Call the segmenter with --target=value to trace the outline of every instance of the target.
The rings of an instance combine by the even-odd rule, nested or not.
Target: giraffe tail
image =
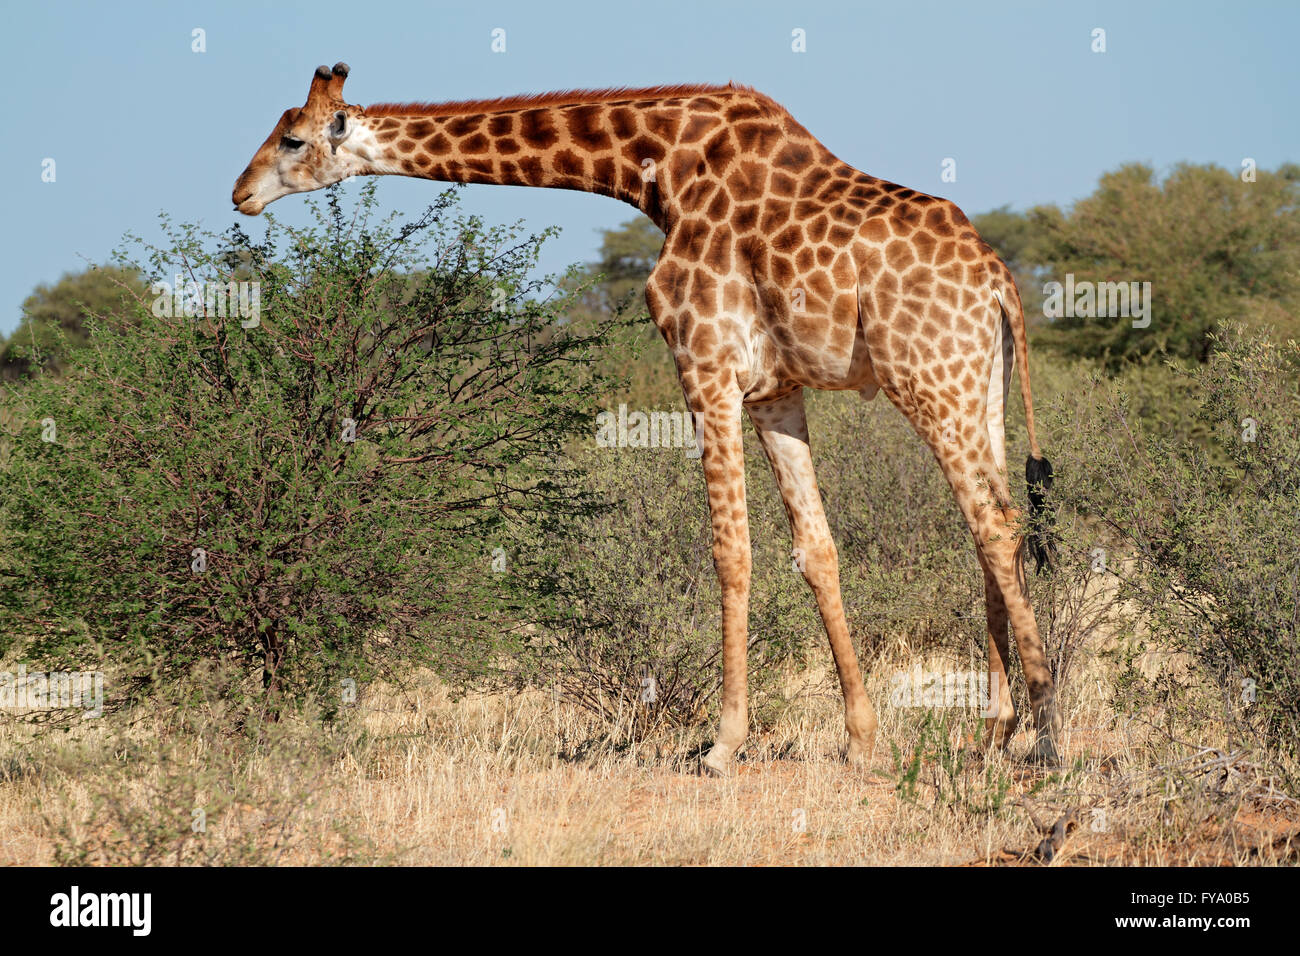
[[[998,270],[994,292],[1001,308],[1003,320],[1012,333],[1030,449],[1025,469],[1029,503],[1029,524],[1026,543],[1038,571],[1051,570],[1057,561],[1051,532],[1052,515],[1047,506],[1047,494],[1053,485],[1053,467],[1041,452],[1036,435],[1028,359],[1028,345],[1022,303],[1015,283],[1004,267]]]

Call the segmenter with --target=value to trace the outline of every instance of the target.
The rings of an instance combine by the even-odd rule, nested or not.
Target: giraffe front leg
[[[733,758],[748,733],[747,689],[747,623],[752,560],[746,504],[740,392],[733,384],[729,389],[716,382],[701,388],[683,379],[687,402],[696,418],[697,434],[702,446],[702,463],[707,486],[712,526],[714,563],[721,589],[723,640],[723,679],[721,724],[713,747],[702,761],[702,771],[708,774],[726,776],[733,772]]]
[[[833,655],[845,704],[845,721],[849,739],[847,755],[850,765],[865,766],[872,754],[878,721],[865,689],[843,609],[839,578],[837,549],[831,536],[813,466],[802,389],[772,402],[747,407],[771,465],[791,527],[795,561],[815,595]]]

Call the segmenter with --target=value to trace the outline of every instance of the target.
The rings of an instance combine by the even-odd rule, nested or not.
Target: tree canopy
[[[1039,340],[1071,356],[1097,358],[1109,366],[1159,356],[1206,361],[1211,349],[1211,334],[1231,320],[1250,326],[1274,325],[1285,337],[1300,331],[1294,311],[1300,297],[1300,166],[1286,165],[1277,170],[1238,174],[1218,166],[1179,164],[1163,179],[1148,165],[1130,163],[1102,176],[1096,191],[1067,209],[1043,205],[1018,214],[1004,207],[975,218],[975,226],[1016,272],[1029,318],[1037,325]],[[1049,318],[1044,315],[1046,283],[1079,283],[1150,283],[1150,323],[1144,326],[1124,316],[1072,314]]]
[[[145,279],[137,269],[106,264],[82,272],[65,274],[56,283],[40,283],[22,304],[22,322],[10,337],[0,342],[0,380],[14,380],[26,374],[34,361],[55,371],[59,370],[65,349],[83,345],[89,336],[85,321],[91,316],[123,317],[131,314],[134,299],[146,291]]]

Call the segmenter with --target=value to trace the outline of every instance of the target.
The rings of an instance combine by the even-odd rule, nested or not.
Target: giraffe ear
[[[328,129],[329,138],[336,144],[340,143],[347,135],[349,131],[348,122],[348,116],[345,110],[338,110],[334,112],[332,120]]]
[[[342,91],[344,82],[349,74],[351,68],[344,62],[340,61],[333,66],[327,89],[327,92],[331,99],[342,102]]]

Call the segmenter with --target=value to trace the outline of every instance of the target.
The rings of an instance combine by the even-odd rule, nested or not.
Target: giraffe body
[[[645,289],[650,314],[674,355],[685,398],[699,428],[723,607],[724,683],[721,728],[705,769],[726,774],[747,729],[746,648],[751,561],[742,446],[742,412],[748,413],[773,468],[810,587],[816,596],[844,692],[850,761],[863,763],[872,751],[877,720],[866,695],[841,604],[836,553],[813,474],[802,389],[857,390],[866,399],[883,390],[936,455],[974,537],[985,578],[991,685],[1000,689],[999,713],[987,721],[989,742],[1005,746],[1018,721],[1007,686],[1008,621],[1015,631],[1037,728],[1034,755],[1056,759],[1054,689],[1024,583],[1020,533],[1006,478],[1004,412],[1013,366],[1019,360],[1034,474],[1051,473],[1035,441],[1021,301],[1009,271],[953,203],[872,177],[838,159],[773,100],[748,88],[706,86],[576,92],[463,103],[350,106],[341,101],[346,65],[317,69],[305,107],[287,111],[233,189],[235,208],[252,215],[281,195],[315,189],[354,175],[408,175],[436,180],[576,189],[621,198],[651,217],[665,233],[665,245]]]

